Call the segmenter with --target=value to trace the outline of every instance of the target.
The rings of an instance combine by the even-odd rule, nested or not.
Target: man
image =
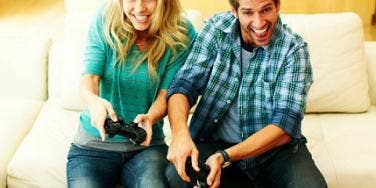
[[[191,160],[194,169],[199,170],[199,160],[210,166],[210,173],[207,178],[207,184],[211,187],[225,186],[237,187],[237,183],[246,181],[246,187],[258,186],[267,187],[327,187],[325,180],[315,165],[305,144],[306,140],[301,134],[301,122],[303,118],[308,90],[312,82],[312,73],[307,45],[300,36],[292,32],[288,26],[283,25],[279,16],[280,0],[229,0],[232,8],[232,12],[218,14],[207,20],[201,32],[197,37],[195,43],[185,64],[177,75],[169,90],[168,112],[172,131],[172,140],[167,157],[173,164],[167,168],[166,175],[171,187],[186,187],[190,180],[185,171],[186,160]],[[189,132],[187,126],[189,110],[196,102],[199,95],[202,96],[190,123]],[[231,163],[229,167],[221,168]]]

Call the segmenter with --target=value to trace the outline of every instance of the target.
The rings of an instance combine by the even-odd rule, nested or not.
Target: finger
[[[108,115],[112,121],[116,121],[114,122],[118,121],[118,119],[114,110],[111,104],[107,101],[104,102]]]
[[[219,187],[220,183],[221,173],[221,169],[217,171],[214,181],[212,187],[214,188]]]
[[[166,159],[171,162],[175,165],[175,160],[174,159],[176,158],[173,158],[173,152],[171,150],[172,146],[171,148],[171,143],[170,146],[167,152],[167,154]]]
[[[185,171],[186,157],[182,157],[184,158],[181,158],[181,160],[177,160],[177,171],[180,176],[184,181],[189,182],[190,182],[190,178],[187,175]]]
[[[191,158],[192,166],[196,171],[199,171],[200,170],[199,165],[199,152],[195,149],[194,148],[191,154]]]
[[[149,146],[151,142],[152,134],[153,133],[149,131],[145,131],[147,132],[147,135],[145,141],[140,144],[141,145],[145,146]]]
[[[218,168],[213,168],[215,167],[210,166],[211,169],[207,178],[207,184],[211,186],[212,185],[215,178],[218,172]]]
[[[101,140],[104,141],[105,141],[106,135],[105,130],[103,126],[102,124],[102,126],[98,126],[97,128],[100,134]]]
[[[143,117],[143,115],[139,115],[141,114],[137,115],[133,121],[135,123],[141,124]]]

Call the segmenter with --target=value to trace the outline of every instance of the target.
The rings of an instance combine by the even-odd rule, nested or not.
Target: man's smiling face
[[[275,3],[275,1],[271,0],[239,0],[239,5],[238,10],[232,9],[233,14],[239,19],[241,31],[242,36],[247,45],[256,47],[259,46],[264,46],[269,44],[271,38],[275,28],[277,22],[280,5]]]

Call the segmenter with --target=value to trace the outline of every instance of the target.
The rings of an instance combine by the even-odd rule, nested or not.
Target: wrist
[[[219,161],[222,167],[223,168],[224,168],[230,165],[231,163],[228,153],[224,150],[223,149],[219,149],[216,153],[217,154],[220,156],[220,160]]]
[[[172,139],[179,138],[185,138],[189,137],[190,139],[190,134],[188,129],[180,129],[178,130],[172,131]]]
[[[148,113],[144,115],[148,117],[147,118],[149,121],[151,125],[155,125],[158,121],[160,119],[156,118],[157,117],[152,115],[154,114],[150,113]]]

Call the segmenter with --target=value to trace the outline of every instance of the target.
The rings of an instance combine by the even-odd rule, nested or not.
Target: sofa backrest
[[[371,41],[373,42],[366,42],[365,45],[367,61],[368,67],[367,65],[368,71],[369,90],[370,98],[373,105],[376,105],[376,41]]]
[[[288,24],[294,31],[303,37],[308,44],[313,68],[314,82],[308,95],[307,108],[307,112],[362,112],[368,110],[370,103],[368,89],[367,67],[365,55],[362,23],[360,17],[353,13],[334,13],[330,14],[315,14],[309,15],[289,14],[283,15],[282,21]]]
[[[37,100],[46,100],[47,96],[47,67],[48,49],[50,45],[50,41],[48,37],[40,35],[36,32],[26,33],[22,33],[17,30],[11,31],[8,33],[2,30],[0,33],[0,49],[1,53],[0,58],[0,83],[1,87],[0,98],[15,98]],[[22,32],[23,27],[19,28]],[[3,24],[0,28],[4,26]]]

